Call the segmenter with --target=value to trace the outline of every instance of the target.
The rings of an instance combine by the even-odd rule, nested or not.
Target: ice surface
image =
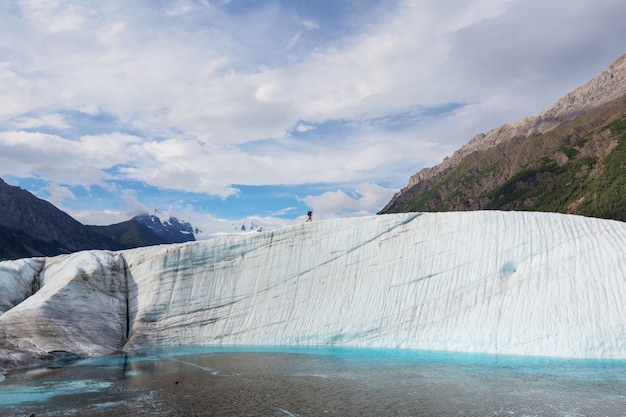
[[[0,314],[1,314],[19,304],[35,292],[38,288],[37,277],[44,264],[44,259],[22,259],[17,261],[7,262],[0,262]]]
[[[41,287],[32,295],[0,316],[0,364],[25,363],[58,358],[63,359],[74,356],[81,357],[108,353],[121,349],[127,336],[128,316],[128,293],[124,261],[121,255],[110,252],[86,251],[66,256],[47,258],[41,272],[27,281],[37,281]],[[22,282],[23,276],[16,275],[16,280]]]
[[[559,214],[490,211],[452,213],[400,214],[322,221],[267,232],[173,245],[165,245],[118,252],[93,251],[67,257],[46,258],[43,270],[43,285],[35,295],[0,316],[0,335],[9,334],[11,344],[0,342],[0,359],[19,349],[42,353],[51,347],[82,355],[155,345],[190,344],[395,347],[400,348],[584,358],[626,358],[626,223]],[[29,327],[20,318],[29,313],[33,322]],[[3,281],[12,269],[3,262]],[[37,331],[39,325],[47,329],[44,335]],[[52,332],[59,340],[51,343]],[[99,267],[85,268],[90,263]]]

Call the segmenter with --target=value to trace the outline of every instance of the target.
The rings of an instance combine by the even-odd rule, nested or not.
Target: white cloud
[[[135,192],[131,190],[122,190],[120,194],[120,199],[125,203],[126,207],[126,214],[127,218],[131,218],[137,215],[146,214],[152,211],[144,204],[139,201],[137,197]]]
[[[294,47],[295,46],[296,46],[302,34],[301,32],[296,32],[291,39],[287,45],[284,50],[287,51],[288,51]]]
[[[123,222],[129,219],[127,211],[117,210],[80,210],[76,211],[65,208],[64,211],[81,223],[85,225],[109,225]]]
[[[37,102],[38,95],[35,87],[24,77],[12,68],[14,64],[0,62],[0,95],[2,98],[2,106],[0,106],[0,121],[9,119],[14,116],[26,113],[38,108],[32,104]]]
[[[296,131],[302,133],[304,133],[315,129],[315,126],[310,125],[302,123],[299,123],[295,128]]]
[[[299,22],[304,28],[308,30],[313,30],[318,29],[321,27],[316,22],[306,19],[302,20],[299,20]]]
[[[47,199],[51,203],[56,206],[62,206],[64,201],[68,199],[72,200],[76,198],[74,194],[71,190],[66,187],[62,186],[58,184],[52,183],[47,187],[47,191],[48,191],[50,195]]]
[[[90,12],[88,8],[80,3],[61,0],[48,0],[44,1],[36,0],[22,0],[19,2],[25,15],[34,24],[51,34],[57,34],[61,32],[69,32],[81,30]]]
[[[82,185],[87,187],[92,184],[102,184],[107,175],[104,170],[120,164],[134,164],[146,162],[142,145],[142,139],[135,136],[115,133],[96,136],[82,136],[77,142],[55,135],[34,132],[16,131],[0,132],[0,175],[8,174],[26,177],[34,176],[44,178],[51,182],[69,185]]]
[[[131,180],[152,186],[220,196],[226,199],[240,194],[233,184],[251,185],[321,183],[403,183],[423,166],[435,164],[478,133],[540,110],[590,78],[623,53],[625,3],[620,0],[579,1],[501,0],[387,0],[361,2],[352,9],[333,3],[335,15],[293,4],[284,8],[274,1],[256,2],[243,9],[235,3],[182,0],[163,3],[114,0],[105,2],[17,0],[0,10],[0,97],[0,175],[35,176],[66,186],[99,184],[104,187],[113,180]],[[336,192],[306,198],[320,213],[366,212],[385,203],[392,190],[349,191],[343,186]],[[451,103],[464,104],[453,111],[428,117],[417,114],[410,121],[396,123],[398,116]],[[106,219],[118,215],[107,208]]]
[[[300,199],[310,207],[313,211],[315,216],[322,219],[336,217],[371,215],[372,208],[382,208],[390,199],[393,196],[394,190],[386,189],[378,185],[369,183],[363,183],[357,185],[348,193],[341,189],[336,190],[323,193],[319,195],[309,195]]]
[[[176,16],[183,15],[193,10],[194,6],[192,2],[183,0],[179,0],[167,9],[166,8],[166,13],[171,16]]]
[[[270,216],[274,217],[277,216],[281,216],[296,210],[296,207],[287,207],[280,210],[270,213]]]
[[[45,114],[38,117],[19,117],[14,119],[9,123],[9,127],[18,130],[39,128],[42,127],[47,127],[59,130],[66,130],[70,128],[70,126],[62,115],[56,114]]]

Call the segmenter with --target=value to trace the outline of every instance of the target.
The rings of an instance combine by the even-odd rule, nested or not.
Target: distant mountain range
[[[136,216],[129,220],[124,222],[107,226],[85,226],[90,230],[113,240],[119,244],[124,249],[136,247],[168,243],[181,243],[195,240],[194,229],[191,224],[183,221],[179,221],[176,217],[170,217],[169,220],[163,221],[156,215],[145,214]]]
[[[195,240],[195,231],[191,224],[172,217],[165,221],[154,215],[141,215],[124,222],[107,226],[85,226],[50,203],[35,196],[29,192],[19,187],[9,185],[0,178],[0,260],[6,260],[30,257],[50,256],[90,249],[100,249],[117,250],[168,243],[178,243]]]
[[[478,135],[439,165],[422,170],[410,178],[408,185],[396,194],[380,213],[420,211],[457,211],[486,209],[559,212],[626,221],[626,54],[589,82],[564,97],[548,109],[538,114]]]

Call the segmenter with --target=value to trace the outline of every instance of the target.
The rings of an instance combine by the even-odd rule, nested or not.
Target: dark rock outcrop
[[[34,256],[49,256],[89,249],[107,249],[116,250],[120,247],[112,240],[91,231],[79,222],[50,203],[35,196],[29,192],[19,187],[9,185],[0,178],[0,235],[1,241],[0,260]]]

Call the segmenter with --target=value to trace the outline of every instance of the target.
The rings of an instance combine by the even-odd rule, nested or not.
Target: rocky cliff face
[[[437,166],[426,168],[410,178],[407,186],[397,193],[380,213],[403,211],[410,209],[433,210],[458,210],[488,208],[492,200],[485,193],[494,189],[542,158],[548,158],[561,168],[575,155],[558,151],[565,147],[574,148],[578,155],[604,159],[618,143],[618,137],[607,138],[612,132],[593,135],[596,129],[624,116],[626,89],[626,54],[594,79],[567,95],[543,112],[477,135],[464,146]],[[482,176],[480,183],[464,184],[449,180],[458,175]],[[445,202],[452,192],[466,197],[440,208],[440,203]],[[419,197],[425,202],[412,205]],[[602,166],[595,166],[596,170],[601,170]],[[540,142],[531,147],[533,141]],[[562,128],[568,131],[557,132]],[[508,165],[501,163],[506,159]]]

